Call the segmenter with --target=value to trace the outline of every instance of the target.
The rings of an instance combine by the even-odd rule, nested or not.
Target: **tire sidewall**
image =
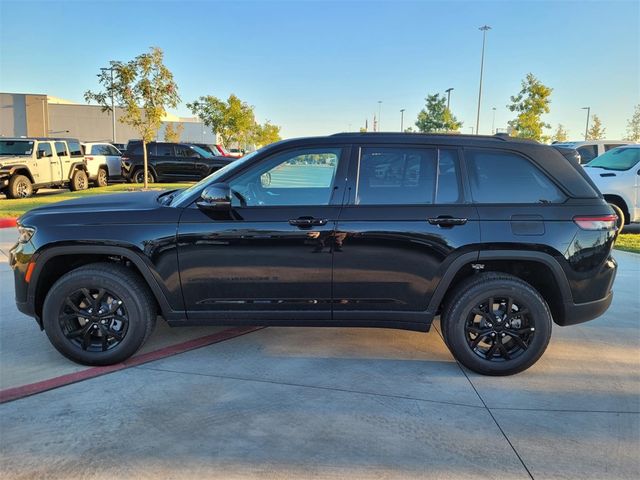
[[[102,168],[98,170],[98,171],[96,183],[98,187],[104,187],[108,186],[108,175],[106,170]]]
[[[64,355],[72,360],[85,364],[96,365],[106,365],[121,362],[135,353],[146,338],[148,321],[144,317],[144,309],[141,300],[131,293],[131,288],[115,276],[102,271],[98,277],[95,272],[90,274],[85,272],[64,277],[54,284],[46,297],[43,308],[43,325],[46,333],[52,344]],[[65,336],[59,323],[59,313],[67,296],[80,288],[104,288],[114,294],[122,301],[129,319],[128,330],[120,344],[110,350],[103,352],[87,352],[70,342]]]
[[[17,175],[12,177],[10,183],[8,187],[7,192],[11,198],[15,199],[26,198],[30,197],[33,193],[33,189],[32,184],[28,177],[21,175]],[[17,192],[17,186],[20,182],[25,183],[26,189],[26,195],[22,196]]]
[[[520,372],[530,367],[542,356],[548,344],[550,338],[552,325],[551,315],[547,306],[543,299],[536,294],[532,287],[526,288],[516,283],[509,285],[510,281],[502,281],[504,285],[495,285],[495,281],[484,284],[476,285],[463,294],[459,300],[451,307],[445,326],[447,330],[446,336],[448,345],[455,357],[465,366],[478,373],[492,375],[508,375]],[[467,319],[473,308],[490,297],[495,297],[510,296],[514,298],[515,303],[529,309],[529,319],[535,329],[535,333],[529,347],[525,352],[515,359],[503,362],[488,361],[478,356],[469,346],[466,338],[465,325]]]
[[[84,190],[88,188],[88,178],[86,174],[83,170],[78,170],[72,175],[71,186],[73,191],[79,191]]]

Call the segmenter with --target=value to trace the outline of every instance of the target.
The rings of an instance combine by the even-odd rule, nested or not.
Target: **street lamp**
[[[378,124],[377,131],[380,132],[381,130],[381,106],[382,102],[380,99],[378,102]]]
[[[583,110],[587,110],[586,124],[585,131],[585,135],[584,137],[586,142],[588,135],[589,122],[590,112],[590,106],[588,107],[582,107]]]
[[[495,123],[496,107],[492,107],[493,112],[492,125],[492,134],[495,134]]]
[[[401,116],[400,132],[403,132],[403,118],[405,109],[404,108],[400,110]]]
[[[454,90],[454,88],[452,87],[449,88],[444,91],[447,93],[447,110],[451,109],[450,108],[450,95],[452,90]]]
[[[486,32],[492,28],[488,25],[484,25],[478,29],[483,32],[483,38],[481,60],[480,79],[479,88],[478,103],[477,110],[476,129],[476,134],[479,134],[479,122],[481,103],[482,86],[483,78],[483,73],[484,57],[486,37]]]
[[[113,71],[113,67],[105,68],[100,68],[101,71],[110,71],[111,83],[111,101],[112,123],[112,133],[113,143],[116,143],[116,117],[114,97],[114,92],[113,85],[114,87]]]

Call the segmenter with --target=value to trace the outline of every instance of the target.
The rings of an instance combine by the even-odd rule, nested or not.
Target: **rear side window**
[[[581,164],[586,164],[592,160],[598,155],[597,150],[597,145],[587,145],[579,147],[577,150],[580,154],[581,158]]]
[[[517,154],[509,152],[488,150],[472,150],[465,150],[465,156],[473,201],[477,203],[496,203],[500,204],[519,203],[558,203],[564,201],[565,197],[555,184],[548,179],[544,174],[527,159]]]
[[[61,156],[68,156],[67,152],[66,145],[64,142],[55,142],[56,155]]]
[[[159,156],[163,157],[170,156],[174,156],[174,146],[170,144],[156,144],[156,155]]]
[[[83,156],[83,154],[81,146],[79,142],[77,141],[72,140],[68,140],[67,143],[69,150],[71,156]]]

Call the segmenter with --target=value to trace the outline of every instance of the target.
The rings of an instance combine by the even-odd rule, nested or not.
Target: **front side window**
[[[509,152],[477,149],[465,150],[465,156],[472,196],[475,203],[496,203],[500,204],[509,203],[558,203],[564,201],[565,197],[559,189],[536,167],[527,159],[517,154]]]
[[[581,158],[581,164],[585,164],[589,162],[594,159],[597,155],[597,145],[585,145],[577,149],[580,154]]]
[[[437,166],[437,149],[394,147],[372,147],[361,149],[355,203],[359,205],[412,204],[432,204],[434,200],[436,184]]]
[[[44,143],[39,143],[38,146],[38,150],[40,158],[46,158],[51,157],[53,156],[52,149],[50,143],[46,142]]]
[[[336,171],[341,154],[341,148],[305,148],[276,154],[263,160],[257,165],[231,181],[230,186],[234,196],[233,201],[235,206],[282,206],[305,205],[328,205],[331,199]]]
[[[68,156],[66,145],[64,142],[55,142],[56,155],[60,156]]]
[[[589,163],[586,167],[595,168],[599,168],[607,170],[623,171],[628,170],[640,162],[640,148],[626,147],[619,147],[603,154]]]
[[[198,155],[196,151],[188,146],[184,145],[176,145],[175,148],[176,152],[176,156],[185,158],[198,157]]]

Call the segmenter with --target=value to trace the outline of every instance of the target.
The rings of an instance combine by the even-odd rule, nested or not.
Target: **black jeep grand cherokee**
[[[542,355],[550,339],[552,322],[564,326],[586,321],[601,315],[611,303],[616,264],[610,253],[616,234],[614,213],[575,161],[568,160],[552,147],[500,137],[374,133],[344,134],[279,142],[234,162],[186,190],[129,193],[78,199],[34,209],[19,219],[20,238],[11,255],[18,308],[36,319],[60,353],[82,364],[103,365],[122,361],[137,351],[151,332],[158,314],[172,325],[279,325],[384,327],[428,331],[435,316],[440,315],[444,339],[458,361],[476,372],[504,376],[527,369]]]

